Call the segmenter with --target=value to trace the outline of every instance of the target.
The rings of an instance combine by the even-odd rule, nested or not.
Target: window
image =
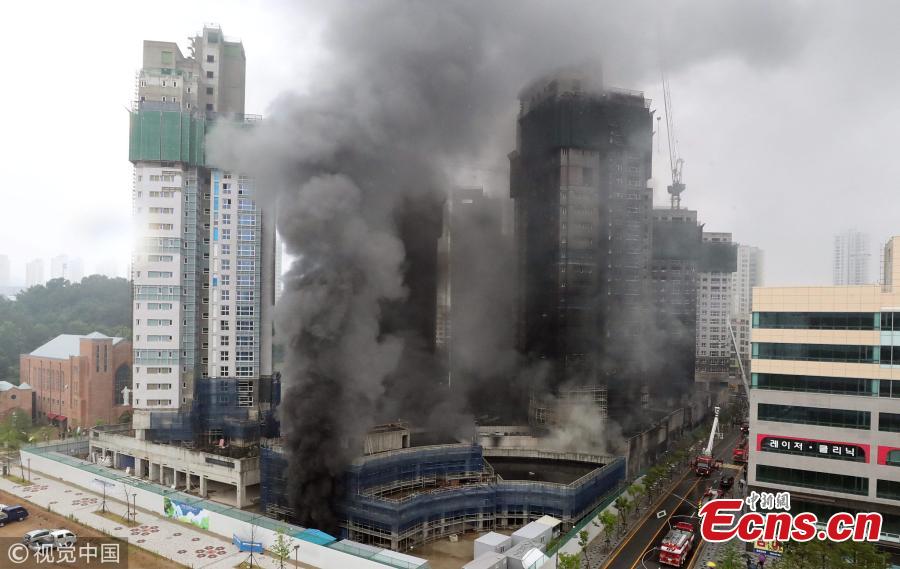
[[[222,377],[226,377],[229,376],[230,371],[229,366],[221,366],[220,369],[220,374],[218,374]]]
[[[872,396],[877,394],[873,392],[875,381],[870,379],[835,377],[827,377],[754,373],[752,377],[752,387],[760,389],[784,391],[827,393],[847,395]],[[886,380],[882,380],[883,385]]]
[[[900,433],[900,414],[880,412],[879,415],[879,431],[886,432],[896,432]]]
[[[229,271],[230,269],[230,260],[228,259],[221,259],[220,262],[220,267],[222,271]]]
[[[214,88],[212,87],[206,87],[206,94],[209,95],[213,95],[214,91]]]
[[[251,215],[239,215],[239,225],[245,227],[254,227],[256,224],[256,220],[255,216]]]
[[[228,351],[221,351],[219,355],[219,361],[227,362],[230,359]]]
[[[239,274],[237,277],[237,286],[247,287],[251,287],[255,285],[255,275],[251,274]]]
[[[254,328],[252,320],[236,320],[236,327],[237,331],[253,331]]]
[[[238,256],[246,257],[250,257],[255,256],[255,247],[251,244],[241,243],[238,247]]]
[[[227,331],[230,329],[230,325],[228,320],[221,320],[219,321],[220,327],[220,331]]]
[[[220,308],[220,316],[229,316],[230,314],[230,306],[226,304],[227,305],[222,305]]]
[[[230,337],[226,335],[222,335],[224,336],[220,336],[220,346],[229,346],[230,342]]]
[[[214,72],[212,71],[206,71],[206,78],[210,79],[214,78]]]
[[[238,259],[237,266],[237,271],[251,272],[255,270],[255,260],[251,259]]]
[[[877,479],[876,493],[877,497],[900,501],[900,482],[887,480]]]
[[[223,228],[220,232],[220,239],[224,241],[230,240],[231,238],[231,229]]]
[[[254,362],[254,355],[252,351],[238,351],[236,354],[236,362]]]
[[[255,206],[252,200],[244,198],[239,198],[239,204],[238,209],[241,211],[253,211]]]
[[[239,229],[238,234],[238,240],[246,242],[254,240],[253,231],[249,229]]]
[[[230,290],[228,289],[222,289],[220,292],[220,300],[223,301],[228,301],[230,298]]]
[[[230,255],[231,252],[229,244],[224,244],[222,245],[221,246],[221,254],[224,255]]]
[[[147,319],[147,326],[169,326],[174,322],[170,319]]]
[[[253,336],[239,335],[236,338],[236,345],[239,347],[250,347],[254,346]]]
[[[241,305],[237,307],[236,316],[241,317],[250,317],[254,316],[254,307],[251,305]]]
[[[173,224],[157,223],[148,224],[149,229],[154,230],[173,230],[174,226]]]
[[[206,61],[209,63],[211,63],[215,62],[215,56],[213,55],[207,55]]]
[[[148,278],[172,278],[174,273],[170,271],[148,271]]]
[[[868,478],[831,473],[811,471],[762,465],[757,465],[757,481],[787,485],[836,492],[867,496],[869,482]]]
[[[174,256],[170,255],[148,255],[148,262],[170,262],[174,260]]]
[[[214,109],[214,107],[212,103],[207,103],[206,106],[206,110],[209,111],[213,111]]]
[[[805,424],[868,430],[871,425],[871,412],[863,411],[797,406],[769,404],[759,403],[758,408],[758,419],[762,420],[800,424]]]
[[[226,286],[230,285],[230,275],[222,275],[220,276],[221,284],[222,286]]]
[[[221,217],[221,224],[223,225],[227,225],[231,224],[231,214],[222,214]]]
[[[254,290],[237,290],[237,302],[252,302],[254,299]]]
[[[253,366],[237,366],[236,371],[236,377],[253,377],[254,373],[253,372]]]
[[[753,343],[752,352],[753,359],[789,360],[846,362],[863,363],[878,363],[877,347],[870,346],[812,344]]]
[[[817,313],[777,312],[762,312],[753,314],[753,328],[811,329],[877,330],[878,315],[874,313],[831,313],[825,312]]]

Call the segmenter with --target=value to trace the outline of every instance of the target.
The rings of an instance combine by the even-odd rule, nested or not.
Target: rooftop
[[[123,338],[115,337],[110,337],[95,331],[87,335],[78,335],[62,334],[51,340],[30,353],[31,356],[57,359],[67,359],[70,357],[80,355],[80,341],[83,339],[112,339],[113,346],[124,340]]]
[[[603,465],[569,460],[555,460],[526,457],[498,456],[486,456],[485,460],[493,467],[496,473],[505,480],[536,481],[564,484],[570,484]]]

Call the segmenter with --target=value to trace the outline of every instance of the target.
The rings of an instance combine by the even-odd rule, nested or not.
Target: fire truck
[[[715,439],[718,434],[719,417],[720,407],[714,407],[714,418],[711,431],[707,445],[692,462],[692,466],[695,472],[699,476],[707,476],[714,470],[721,468],[723,462],[714,458],[712,452]]]
[[[748,461],[748,441],[746,438],[742,438],[734,448],[733,451],[733,462],[736,464],[746,464]]]
[[[681,567],[688,561],[696,538],[695,529],[692,524],[685,522],[676,522],[672,528],[663,539],[660,545],[659,563],[676,567]]]

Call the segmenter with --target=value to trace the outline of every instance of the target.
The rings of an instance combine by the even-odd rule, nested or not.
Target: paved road
[[[717,480],[718,474],[703,478],[697,477],[691,470],[682,475],[678,475],[678,483],[659,503],[658,499],[651,511],[647,512],[636,528],[632,527],[626,539],[607,561],[602,565],[603,569],[655,569],[669,567],[657,563],[658,553],[655,549],[659,544],[671,524],[696,514],[696,507],[701,494]],[[714,455],[727,463],[731,461],[733,448],[737,442],[740,430],[734,429],[714,446]],[[658,519],[656,514],[663,510],[667,513]],[[690,566],[690,561],[685,566]]]

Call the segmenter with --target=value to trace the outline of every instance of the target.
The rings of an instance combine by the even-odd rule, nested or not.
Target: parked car
[[[0,511],[0,527],[2,527],[6,525],[10,520],[9,521],[9,516],[4,512]]]
[[[33,551],[44,551],[61,547],[69,547],[74,545],[77,539],[74,533],[68,530],[62,529],[57,529],[49,532],[45,535],[31,541],[27,546]]]
[[[38,529],[27,532],[24,536],[22,540],[24,544],[29,545],[34,541],[42,539],[50,534],[50,530],[44,529]]]
[[[15,521],[20,521],[26,519],[29,515],[27,510],[21,506],[8,506],[3,508],[0,511],[4,512],[8,517],[10,522]]]

